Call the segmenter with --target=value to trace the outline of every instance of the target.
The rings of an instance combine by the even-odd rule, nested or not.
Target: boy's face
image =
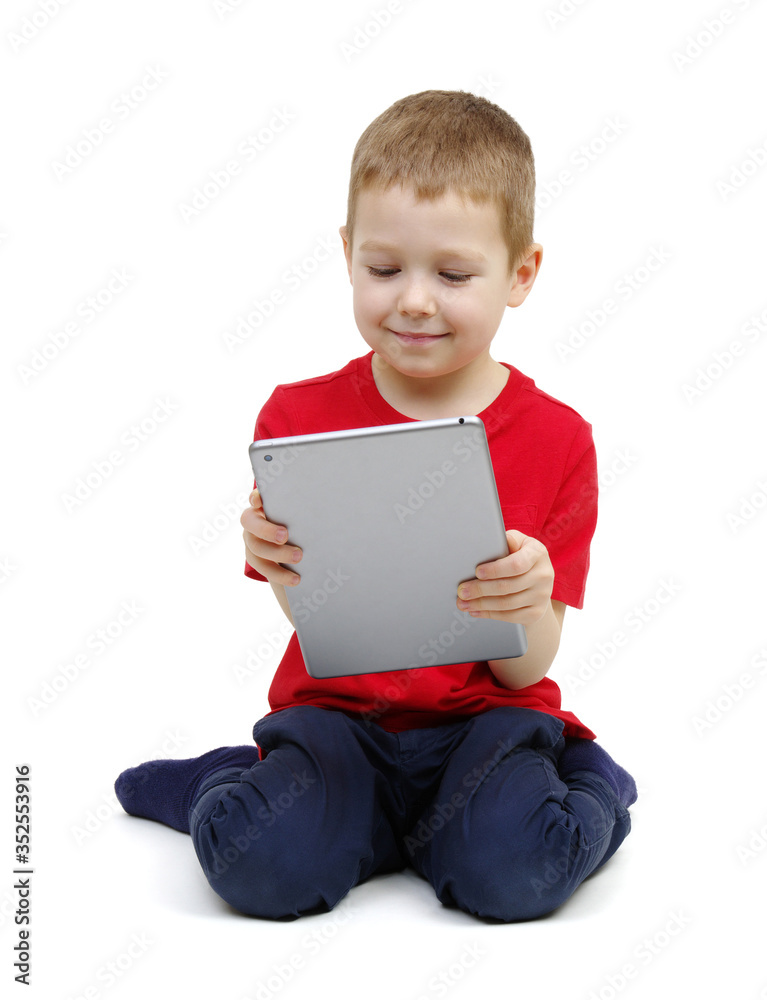
[[[349,247],[345,226],[340,228],[353,292],[354,316],[365,343],[403,375],[417,378],[442,376],[476,362],[471,369],[478,372],[490,361],[489,349],[506,307],[520,305],[533,285],[543,250],[535,244],[528,258],[509,276],[508,250],[501,234],[499,209],[492,203],[478,204],[449,193],[439,199],[417,201],[411,189],[394,187],[385,191],[365,190],[358,196],[353,253]]]

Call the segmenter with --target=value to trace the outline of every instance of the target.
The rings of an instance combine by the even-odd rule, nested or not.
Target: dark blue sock
[[[189,833],[188,813],[195,795],[203,779],[213,772],[231,767],[240,767],[243,772],[252,767],[259,759],[258,747],[251,745],[216,748],[196,758],[184,759],[167,759],[151,761],[123,771],[115,781],[115,792],[120,803],[128,814],[159,821],[179,831]]]
[[[627,807],[634,803],[637,798],[636,784],[632,776],[615,762],[604,749],[592,740],[576,738],[565,738],[565,748],[558,759],[557,766],[562,778],[574,772],[584,770],[598,774],[612,787],[622,804]]]

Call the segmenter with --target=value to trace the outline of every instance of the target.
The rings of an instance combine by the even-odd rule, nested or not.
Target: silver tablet
[[[456,607],[458,583],[474,578],[477,564],[508,555],[508,545],[483,423],[476,415],[254,441],[248,452],[268,520],[287,526],[290,542],[303,548],[302,560],[294,567],[302,582],[285,590],[305,663],[310,676],[323,678],[521,656],[527,649],[526,633],[523,625],[474,617]]]

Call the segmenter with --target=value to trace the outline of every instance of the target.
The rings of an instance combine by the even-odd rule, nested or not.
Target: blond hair
[[[352,160],[346,224],[350,246],[353,240],[357,199],[362,190],[385,190],[398,184],[413,189],[416,198],[433,199],[452,192],[480,203],[491,201],[499,207],[502,234],[509,252],[510,274],[532,243],[535,200],[535,169],[529,137],[506,111],[484,98],[465,91],[427,90],[398,100],[374,120],[361,135],[355,147]]]

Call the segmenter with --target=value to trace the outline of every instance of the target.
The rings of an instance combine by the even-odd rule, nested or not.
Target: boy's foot
[[[594,772],[608,782],[623,805],[627,807],[633,804],[637,798],[636,784],[632,776],[615,762],[604,749],[592,740],[576,738],[566,738],[565,747],[558,760],[557,765],[560,774],[563,778],[574,772],[582,770]]]
[[[188,817],[190,807],[197,791],[204,778],[216,771],[231,767],[239,767],[244,771],[252,767],[259,759],[259,751],[256,745],[217,748],[195,758],[178,760],[170,759],[150,761],[125,770],[118,777],[115,783],[115,792],[120,803],[128,814],[158,821],[182,832],[190,833]]]

